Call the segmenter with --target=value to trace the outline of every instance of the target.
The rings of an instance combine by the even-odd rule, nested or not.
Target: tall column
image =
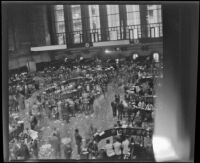
[[[55,6],[49,5],[47,7],[47,13],[48,25],[50,34],[51,44],[53,45],[57,45],[58,43],[57,37],[56,34],[55,23],[53,22],[55,22],[54,7]]]
[[[89,10],[88,5],[81,5],[81,17],[82,23],[83,39],[83,43],[87,43],[90,42],[90,32],[89,28],[90,30],[89,14]]]
[[[126,39],[126,32],[127,22],[127,18],[126,5],[119,5],[119,9],[120,21],[120,25],[121,33],[120,31],[121,39]]]
[[[108,21],[107,12],[106,5],[99,5],[100,15],[100,19],[101,33],[101,40],[103,41],[107,41],[107,34],[108,36],[107,32],[108,26]]]
[[[66,41],[67,47],[70,47],[73,43],[73,32],[72,34],[73,30],[72,23],[72,19],[71,6],[69,5],[64,5],[64,11],[65,25]]]
[[[147,6],[145,5],[140,5],[140,16],[141,28],[142,38],[146,38],[148,35],[147,24],[148,26],[147,17]]]
[[[45,39],[46,45],[50,45],[51,44],[51,40],[49,30],[48,24],[47,13],[47,7],[45,4],[43,7],[43,13],[44,25]]]

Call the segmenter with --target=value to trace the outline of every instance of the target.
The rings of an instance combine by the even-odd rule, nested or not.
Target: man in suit
[[[77,147],[77,151],[79,155],[81,154],[81,150],[82,140],[81,134],[80,136],[79,131],[78,129],[75,129],[75,136],[74,134]]]
[[[121,101],[118,106],[118,110],[117,108],[118,112],[118,119],[121,120],[122,120],[122,116],[124,108],[123,103],[122,101]]]

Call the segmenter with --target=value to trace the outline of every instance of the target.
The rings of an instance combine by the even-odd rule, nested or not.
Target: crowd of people
[[[32,105],[28,103],[28,112],[30,127],[30,129],[25,129],[11,141],[12,147],[11,152],[12,159],[17,159],[22,158],[26,159],[33,158],[38,158],[38,139],[30,136],[29,130],[39,132],[38,128],[40,127],[46,116],[49,120],[63,120],[69,123],[70,121],[70,117],[74,117],[78,114],[93,114],[94,110],[93,106],[95,99],[99,97],[101,94],[105,96],[108,84],[111,84],[115,87],[124,86],[125,95],[123,99],[117,94],[115,96],[115,100],[111,102],[113,117],[118,117],[118,126],[122,120],[127,119],[127,124],[133,127],[142,127],[142,123],[152,121],[153,117],[154,103],[154,76],[152,76],[150,80],[142,81],[144,77],[152,75],[152,64],[135,64],[131,61],[127,61],[124,63],[111,65],[107,62],[102,62],[97,59],[96,64],[75,65],[63,64],[56,67],[52,67],[46,68],[42,71],[34,73],[24,73],[11,75],[9,79],[9,106],[10,116],[9,127],[12,128],[16,124],[16,120],[11,115],[15,114],[26,108],[25,100],[32,96],[37,91],[36,100]],[[101,159],[105,158],[116,159],[133,159],[139,156],[137,149],[140,145],[134,142],[136,140],[132,137],[126,137],[122,139],[115,137],[112,144],[108,139],[104,149],[98,150],[98,143],[91,138],[91,140],[87,145],[87,151],[89,154],[89,159]],[[55,158],[60,158],[61,148],[60,149],[61,140],[59,133],[55,128],[50,140],[55,152]],[[82,138],[77,128],[74,135],[77,147],[77,151],[80,156],[83,151],[82,148]],[[72,146],[68,142],[64,147],[64,154],[66,159],[70,159],[72,154]],[[20,117],[18,117],[17,121],[21,121]],[[149,101],[147,96],[151,96]]]

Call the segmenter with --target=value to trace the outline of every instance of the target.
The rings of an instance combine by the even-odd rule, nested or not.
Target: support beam
[[[101,40],[103,41],[107,41],[107,35],[108,35],[106,30],[108,29],[108,23],[107,12],[106,5],[99,5],[100,15],[100,19],[101,33]]]
[[[120,30],[121,29],[120,33],[121,39],[124,39],[122,40],[126,39],[126,33],[127,19],[126,5],[119,5],[119,9],[120,21],[120,28],[121,26]]]
[[[141,29],[141,37],[143,38],[147,38],[148,36],[147,23],[148,25],[147,20],[147,5],[140,5],[140,15]]]
[[[82,23],[83,39],[83,43],[87,43],[90,42],[90,33],[89,28],[90,30],[89,14],[89,10],[88,5],[81,5],[81,17]]]
[[[49,5],[47,7],[47,12],[48,24],[50,35],[51,41],[51,45],[57,45],[58,43],[56,33],[55,25],[54,21],[55,22],[54,7],[55,6]]]
[[[71,47],[71,46],[73,43],[73,33],[72,35],[73,30],[72,23],[72,19],[71,6],[69,5],[64,5],[64,11],[65,25],[66,41],[67,47]]]

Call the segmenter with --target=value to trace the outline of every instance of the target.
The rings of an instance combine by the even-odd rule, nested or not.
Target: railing
[[[56,33],[57,38],[57,42],[59,45],[63,45],[66,44],[66,35],[63,31],[63,33]]]
[[[90,42],[113,41],[111,40],[133,40],[143,38],[159,38],[163,37],[163,32],[162,23],[154,23],[152,24],[148,24],[144,26],[138,25],[131,25],[124,27],[121,26],[111,27],[104,29],[93,29],[85,31],[75,31],[70,33],[67,36],[71,41],[74,44],[86,43],[84,41],[84,37],[87,38],[87,41]],[[107,37],[103,40],[102,41],[102,36],[103,34]],[[63,39],[65,39],[65,34],[59,34],[63,36]],[[105,31],[104,32],[104,33],[101,32]],[[65,41],[66,40],[62,41],[65,42]]]

